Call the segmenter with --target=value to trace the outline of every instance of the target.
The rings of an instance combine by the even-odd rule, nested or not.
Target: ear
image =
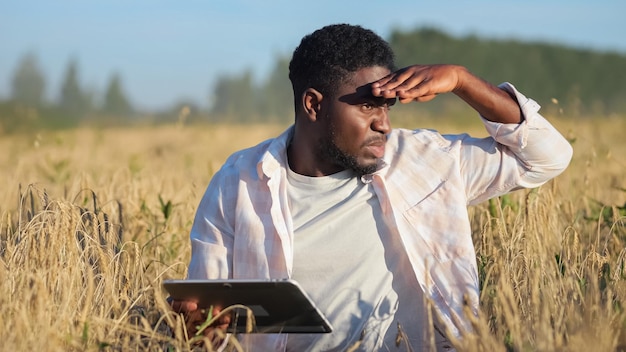
[[[311,122],[315,122],[321,109],[321,104],[323,99],[323,95],[317,90],[313,88],[308,88],[303,92],[302,99],[303,109],[306,114],[308,118]]]

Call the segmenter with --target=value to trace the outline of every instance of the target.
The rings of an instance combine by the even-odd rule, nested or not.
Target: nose
[[[379,113],[375,117],[371,124],[371,128],[375,131],[379,132],[383,134],[388,134],[391,130],[391,126],[389,116],[389,108],[386,106],[382,106],[378,108]]]

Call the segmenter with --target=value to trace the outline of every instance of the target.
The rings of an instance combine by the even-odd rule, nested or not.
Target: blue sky
[[[473,34],[485,37],[555,42],[577,47],[626,52],[626,0],[583,1],[575,0],[538,0],[516,1],[509,0],[437,1],[401,0],[392,1],[338,0],[297,1],[207,0],[164,1],[160,0],[101,1],[57,0],[0,0],[0,99],[10,96],[10,82],[19,59],[27,52],[35,53],[46,76],[46,91],[48,99],[56,99],[64,72],[70,59],[78,60],[81,83],[90,90],[101,93],[112,73],[121,73],[126,92],[135,105],[145,109],[157,109],[169,106],[182,99],[191,99],[203,106],[207,106],[215,78],[222,74],[234,74],[250,68],[258,79],[263,79],[279,55],[289,55],[303,36],[324,25],[339,22],[357,24],[370,28],[385,37],[395,28],[406,30],[424,26],[433,26],[458,36]]]

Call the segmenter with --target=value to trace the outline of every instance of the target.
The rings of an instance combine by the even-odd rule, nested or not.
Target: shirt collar
[[[287,147],[293,135],[294,129],[294,125],[289,126],[282,134],[272,140],[265,152],[261,155],[257,164],[257,171],[259,179],[266,177],[271,178],[274,173],[281,168],[287,168]]]

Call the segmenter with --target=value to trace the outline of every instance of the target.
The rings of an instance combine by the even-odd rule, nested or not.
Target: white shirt
[[[288,336],[287,351],[344,351],[349,349],[355,351],[406,351],[407,344],[415,350],[426,350],[432,340],[440,345],[451,344],[433,328],[426,328],[428,321],[421,289],[413,273],[407,256],[403,249],[399,234],[391,231],[384,221],[379,202],[371,184],[363,183],[350,169],[324,177],[309,177],[297,174],[288,169],[288,193],[294,228],[294,259],[292,279],[298,281],[322,312],[326,315],[334,329],[330,334],[295,334]]]

